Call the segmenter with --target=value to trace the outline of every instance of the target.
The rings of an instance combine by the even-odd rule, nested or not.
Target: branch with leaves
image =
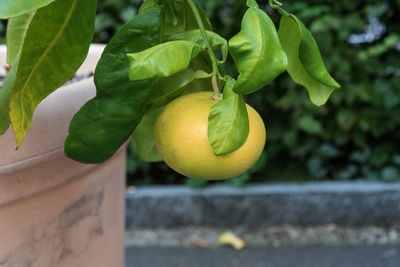
[[[202,9],[191,0],[145,0],[135,17],[120,28],[105,49],[95,70],[96,97],[86,103],[71,121],[68,137],[65,142],[65,153],[74,160],[87,163],[100,163],[110,158],[134,132],[140,158],[149,161],[157,161],[161,159],[155,151],[152,134],[157,116],[168,103],[185,93],[200,91],[214,91],[214,99],[219,101],[210,109],[208,137],[215,155],[223,155],[236,150],[245,142],[249,131],[249,124],[243,96],[257,91],[265,87],[284,71],[288,72],[293,81],[305,87],[313,104],[323,105],[335,89],[340,87],[327,71],[316,43],[311,33],[295,15],[287,13],[280,2],[272,0],[268,3],[282,15],[278,31],[266,12],[261,10],[255,0],[248,0],[240,32],[228,40],[213,32],[209,19]],[[37,0],[33,1],[3,0],[8,3],[0,5],[0,18],[9,19],[7,33],[8,57],[11,70],[0,92],[0,130],[2,134],[12,124],[19,147],[29,128],[35,108],[46,97],[73,76],[85,58],[93,35],[96,6],[96,0]],[[239,72],[239,77],[224,76],[221,66],[230,54]],[[217,60],[216,51],[222,55],[222,60]],[[224,88],[222,95],[219,88]]]

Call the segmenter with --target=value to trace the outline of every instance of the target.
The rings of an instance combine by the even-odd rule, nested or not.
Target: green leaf
[[[145,50],[159,43],[160,27],[160,22],[162,15],[162,7],[156,7],[143,12],[136,16],[130,21],[121,27],[119,31],[114,36],[110,42],[106,47],[97,65],[94,78],[98,94],[105,92],[124,90],[124,88],[135,88],[136,83],[128,79],[129,71],[129,61],[126,54],[133,51],[138,52]]]
[[[326,69],[321,56],[316,42],[312,35],[302,22],[293,15],[283,15],[280,22],[280,26],[278,34],[282,45],[288,57],[288,65],[287,70],[292,79],[297,83],[304,86],[308,91],[311,100],[315,105],[324,105],[333,91],[340,86],[330,75]]]
[[[87,54],[94,31],[94,23],[96,8],[96,0],[58,0],[53,3],[45,7],[38,10],[32,19],[28,29],[26,35],[22,48],[15,82],[11,90],[9,102],[10,108],[10,118],[14,131],[17,143],[17,147],[19,147],[31,124],[33,113],[38,104],[51,93],[62,85],[73,76],[84,60]]]
[[[199,28],[198,27],[194,14],[188,5],[185,0],[162,0],[162,3],[165,7],[165,11],[163,29],[162,29],[164,37],[170,36],[178,33]],[[196,5],[198,9],[201,19],[205,27],[205,29],[211,31],[212,29],[211,24],[207,16],[200,6]]]
[[[122,88],[109,94],[102,94],[87,102],[72,119],[69,129],[69,134],[66,139],[65,144],[65,154],[72,159],[85,163],[100,163],[110,158],[129,137],[135,128],[140,122],[151,85],[149,80],[135,82],[135,86],[130,88]]]
[[[193,30],[187,31],[173,35],[168,38],[169,41],[178,40],[184,40],[192,42],[197,44],[201,47],[204,47],[206,44],[203,38],[199,29],[195,30]],[[214,49],[221,49],[223,58],[222,61],[225,61],[227,57],[228,51],[228,44],[227,40],[222,37],[214,32],[208,31],[206,31],[206,34],[210,43],[210,46]]]
[[[10,125],[9,110],[9,99],[10,91],[15,81],[16,75],[18,68],[19,56],[19,54],[15,60],[14,64],[3,83],[2,87],[0,91],[0,135],[4,134],[6,132]]]
[[[147,112],[154,109],[165,106],[168,103],[174,99],[182,95],[186,91],[194,92],[199,91],[204,91],[205,89],[204,85],[198,81],[203,81],[210,78],[210,74],[206,73],[205,71],[201,70],[194,71],[192,67],[189,67],[184,70],[173,75],[165,78],[157,79],[152,88],[146,111]]]
[[[137,152],[140,160],[148,162],[155,162],[162,161],[162,159],[158,153],[155,147],[154,138],[154,126],[157,119],[160,113],[162,112],[163,108],[158,108],[144,115],[140,123],[136,128],[133,134],[134,139],[136,143]]]
[[[83,107],[74,117],[70,124],[69,133],[65,143],[65,152],[67,156],[79,161],[89,163],[100,163],[111,157],[128,138],[140,122],[149,97],[152,84],[152,80],[130,81],[128,77],[129,67],[129,61],[125,54],[129,51],[142,51],[156,44],[159,38],[162,15],[162,7],[156,7],[143,12],[121,27],[104,50],[95,72],[95,81],[97,89],[97,96],[87,103]]]
[[[0,9],[0,19],[9,19],[7,18],[15,17],[34,10],[45,6],[49,4],[55,0],[1,0]]]
[[[192,10],[189,7],[186,1],[187,0],[184,0],[184,26],[185,24],[184,30],[186,31],[194,29],[198,29],[198,24],[196,20]],[[195,3],[197,8],[199,12],[200,17],[204,25],[205,29],[205,30],[212,31],[212,26],[210,21],[207,15],[204,10],[200,6]],[[182,0],[176,0],[174,1],[181,2],[182,2]]]
[[[254,0],[247,0],[246,3],[246,4],[248,7],[257,8],[259,7],[256,1]]]
[[[302,37],[299,49],[299,53],[300,61],[302,62],[305,69],[311,77],[320,82],[328,86],[339,88],[340,86],[332,77],[327,70],[325,66],[317,44],[311,33],[304,25],[300,20],[297,20],[300,25]]]
[[[233,90],[235,84],[235,80],[229,77],[225,85],[223,92],[223,100],[211,107],[208,119],[208,137],[214,153],[216,155],[223,155],[235,151],[245,143],[249,133],[249,121],[245,102],[242,95],[234,93]]]
[[[22,48],[23,43],[29,24],[32,19],[35,12],[29,12],[19,16],[11,18],[8,20],[6,36],[7,44],[7,61],[10,66],[14,65],[15,60],[20,52]]]
[[[190,67],[186,69],[169,77],[158,79],[152,87],[150,96],[146,110],[152,110],[161,107],[165,105],[169,102],[178,97],[184,92],[188,85],[192,83],[192,82],[196,77],[196,72]]]
[[[187,68],[194,57],[198,55],[201,49],[197,44],[187,41],[171,41],[169,42],[160,44],[137,53],[128,53],[127,55],[130,61],[129,74],[129,78],[132,80],[141,80],[146,79],[167,77],[172,75]]]
[[[281,46],[275,26],[267,14],[258,7],[255,1],[248,1],[249,8],[246,12],[243,18],[240,32],[229,40],[229,50],[233,58],[240,73],[234,88],[235,93],[246,94],[254,92],[267,85],[286,69],[287,63],[287,58]]]
[[[139,9],[138,14],[142,13],[147,10],[151,8],[155,7],[159,5],[159,1],[157,0],[145,0],[142,5],[141,5]]]

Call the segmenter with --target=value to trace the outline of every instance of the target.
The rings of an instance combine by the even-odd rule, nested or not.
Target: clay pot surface
[[[95,96],[95,86],[92,77],[59,88],[40,104],[34,114],[31,128],[20,148],[16,152],[14,134],[11,127],[0,138],[0,267],[72,267],[120,267],[124,266],[124,206],[125,184],[125,148],[120,149],[111,159],[102,164],[97,165],[81,164],[64,156],[63,146],[70,122],[73,116],[85,102]],[[88,56],[77,74],[86,74],[93,72],[104,48],[104,45],[92,45]],[[6,48],[0,45],[0,66],[4,66],[6,59]]]

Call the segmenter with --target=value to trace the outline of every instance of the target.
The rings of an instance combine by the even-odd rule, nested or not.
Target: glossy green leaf
[[[282,45],[288,57],[288,65],[287,70],[292,79],[297,83],[304,86],[308,91],[311,100],[315,105],[324,105],[332,92],[340,86],[330,75],[326,69],[321,56],[316,42],[309,31],[295,16],[290,14],[291,15],[283,15],[280,22],[280,26],[278,34]]]
[[[96,8],[96,0],[58,0],[53,3],[45,7],[38,10],[32,19],[26,34],[22,48],[15,82],[11,90],[9,102],[10,110],[10,118],[14,131],[18,147],[21,143],[27,132],[31,124],[33,113],[36,107],[42,100],[72,77],[82,63],[86,56],[94,33],[94,23]]]
[[[187,68],[194,57],[198,55],[201,49],[197,44],[187,41],[172,41],[160,44],[140,52],[134,53],[128,53],[127,55],[130,61],[129,74],[129,78],[132,80],[141,80],[146,79],[167,77],[172,75]]]
[[[19,54],[15,60],[15,61],[13,66],[8,74],[5,79],[1,89],[0,92],[0,135],[5,133],[5,131],[9,128],[10,124],[9,111],[9,97],[11,89],[15,81],[17,71],[18,67],[19,57]]]
[[[159,1],[157,0],[145,0],[142,4],[139,9],[138,14],[142,13],[147,10],[151,8],[155,7],[159,5]]]
[[[162,28],[162,36],[161,41],[168,38],[169,36],[187,31],[194,30],[199,28],[196,21],[192,11],[185,0],[164,0],[166,1],[161,1],[165,6],[165,2],[173,2],[173,14],[171,13],[171,9],[165,9],[164,14],[164,20]],[[212,69],[207,52],[203,52],[193,60],[191,64],[194,69],[200,69],[210,73]],[[207,79],[203,79],[193,81],[190,90],[198,91],[197,88],[202,88],[202,90],[207,90],[209,83]],[[202,21],[206,30],[211,31],[212,27],[210,22],[206,14],[202,8],[197,6]],[[172,15],[177,18],[177,24],[173,26],[174,22],[173,19],[170,19]]]
[[[247,0],[246,3],[247,6],[251,8],[257,8],[259,7],[256,0]]]
[[[208,120],[208,137],[214,153],[216,155],[223,155],[234,151],[241,147],[245,142],[249,133],[249,121],[245,102],[242,95],[237,94],[233,92],[235,81],[233,78],[229,78],[223,90],[223,100],[211,107]]]
[[[190,92],[199,91],[203,91],[206,89],[200,85],[195,86],[195,83],[201,79],[206,79],[210,78],[210,74],[200,70],[195,71],[190,67],[176,74],[166,78],[158,79],[153,86],[152,89],[146,111],[152,110],[156,108],[162,107],[174,99],[180,96],[187,90],[191,89]],[[201,88],[197,91],[197,86]]]
[[[6,34],[7,46],[7,62],[11,67],[21,50],[24,39],[30,22],[35,12],[29,12],[16,17],[10,18],[8,21]]]
[[[195,75],[198,76],[202,72],[208,73],[212,73],[212,66],[207,51],[202,51],[199,55],[192,60],[190,66],[193,70],[197,70],[196,71]],[[196,77],[190,84],[186,89],[183,94],[184,94],[208,90],[208,91],[212,91],[213,90],[211,84],[211,77],[209,78],[201,77],[203,78]]]
[[[163,108],[158,108],[144,115],[140,123],[136,128],[133,135],[136,145],[138,156],[140,160],[148,162],[155,162],[162,161],[162,159],[158,153],[155,147],[154,138],[154,126],[157,119],[160,113],[162,112]]]
[[[38,9],[47,5],[54,1],[55,0],[1,0],[0,7],[0,19],[5,19],[18,16],[31,11]]]
[[[280,44],[276,29],[272,21],[265,12],[259,9],[255,1],[248,1],[249,7],[244,16],[241,27],[241,31],[229,40],[229,50],[233,58],[240,73],[234,88],[235,93],[246,94],[254,92],[267,85],[286,69],[287,65],[287,57]]]
[[[328,86],[339,88],[340,86],[332,77],[327,70],[325,66],[317,44],[311,33],[304,25],[301,21],[297,19],[298,22],[301,28],[302,37],[299,49],[299,54],[300,60],[308,74],[316,80]]]
[[[197,44],[201,47],[204,47],[206,44],[203,38],[199,29],[195,30],[193,30],[187,31],[173,35],[168,38],[168,41],[179,40],[184,40],[196,43]],[[222,61],[225,61],[227,57],[228,51],[228,44],[227,40],[222,37],[214,32],[208,31],[206,31],[206,34],[210,43],[210,46],[214,49],[221,49],[223,57]]]
[[[152,80],[130,81],[128,77],[129,69],[129,61],[126,55],[129,51],[139,52],[157,44],[159,39],[162,16],[162,7],[154,7],[136,16],[129,22],[122,26],[104,50],[95,72],[95,81],[97,89],[97,96],[86,104],[82,108],[74,117],[70,125],[69,134],[65,143],[65,153],[70,157],[81,162],[92,163],[100,163],[112,156],[129,137],[140,122],[149,97],[152,84]]]
[[[150,91],[151,83],[148,79],[143,81],[138,81],[130,88],[124,87],[117,91],[113,90],[109,95],[102,94],[87,102],[72,119],[69,129],[69,134],[65,141],[65,154],[72,159],[85,163],[100,163],[110,158],[129,137],[135,128],[140,122],[148,95]]]
[[[168,77],[162,79],[158,79],[153,86],[151,92],[148,104],[146,110],[152,110],[163,106],[169,102],[182,94],[186,88],[195,78],[195,74],[196,72],[190,67],[186,69],[169,77]]]

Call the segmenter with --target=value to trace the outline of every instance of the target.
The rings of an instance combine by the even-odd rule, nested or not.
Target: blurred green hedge
[[[318,43],[327,67],[342,87],[334,92],[327,104],[321,107],[314,106],[309,100],[305,89],[292,82],[287,73],[283,74],[274,82],[262,90],[247,97],[246,101],[258,110],[264,119],[267,129],[267,143],[265,151],[259,161],[248,173],[224,182],[239,185],[249,182],[257,181],[340,180],[359,179],[393,181],[400,180],[400,0],[377,1],[345,0],[334,1],[314,0],[283,1],[285,9],[297,15],[312,32]],[[96,21],[96,42],[108,42],[116,30],[125,22],[132,18],[141,4],[141,0],[99,0],[99,11]],[[245,1],[231,0],[197,0],[210,17],[216,32],[228,39],[239,31],[242,17],[245,11]],[[132,143],[128,163],[131,184],[172,183],[181,183],[185,181],[192,186],[201,186],[206,183],[184,178],[175,173],[162,163],[149,164],[137,161]],[[280,16],[268,7],[266,1],[257,1],[278,25]],[[232,60],[225,70],[231,74],[235,75]]]

